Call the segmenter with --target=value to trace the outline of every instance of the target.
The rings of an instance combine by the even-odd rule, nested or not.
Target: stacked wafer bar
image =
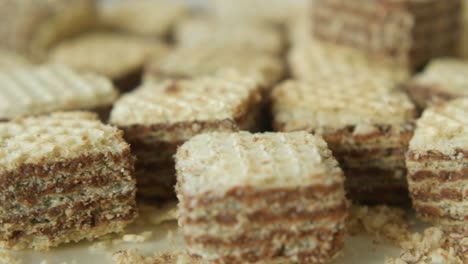
[[[96,10],[96,2],[92,0],[54,0],[48,1],[26,0],[2,0],[0,3],[0,17],[2,17],[2,23],[0,26],[0,47],[13,50],[37,60],[44,60],[48,50],[52,45],[61,40],[88,30],[94,26],[97,19]]]
[[[335,78],[318,78],[314,81],[310,80],[306,82],[290,81],[283,83],[274,89],[272,95],[274,120],[273,124],[274,130],[286,132],[301,130],[309,131],[324,137],[338,160],[347,178],[346,182],[347,192],[352,201],[375,204],[379,203],[398,204],[409,202],[407,190],[404,154],[413,131],[413,122],[416,115],[415,108],[405,93],[394,88],[394,83],[382,78],[374,78],[370,76],[356,76],[349,78],[342,77],[340,81]]]
[[[237,133],[210,133],[196,136],[180,147],[176,155],[177,182],[177,195],[179,199],[179,221],[189,253],[215,263],[285,263],[325,263],[337,256],[343,246],[344,224],[348,206],[344,195],[343,174],[323,139],[305,132],[252,134],[245,132]]]
[[[314,25],[313,29],[315,37],[321,40],[355,48],[376,59],[404,65],[412,69],[416,69],[434,57],[444,55],[450,55],[454,53],[458,44],[460,30],[461,4],[460,0],[441,1],[437,0],[372,0],[358,1],[336,0],[314,1],[313,16]]]
[[[422,118],[418,120],[415,134],[411,141],[406,161],[409,173],[408,182],[413,204],[419,216],[426,220],[468,236],[468,212],[467,208],[468,196],[468,99],[464,98],[452,101],[429,108],[424,112]]]
[[[139,85],[143,67],[144,64],[151,59],[155,60],[167,54],[169,50],[167,45],[158,41],[134,36],[108,32],[93,32],[62,42],[52,49],[49,56],[51,61],[68,65],[78,70],[92,72],[101,74],[113,80],[117,87],[121,90],[128,90]],[[119,62],[115,63],[115,58],[119,58]]]
[[[468,62],[452,58],[443,58],[432,60],[423,72],[416,75],[405,86],[405,87],[412,98],[419,108],[423,109],[429,105],[440,103],[445,101],[463,96],[468,96]]]
[[[202,77],[190,80],[169,81],[154,83],[148,82],[134,92],[124,96],[117,101],[111,114],[111,123],[120,126],[125,132],[125,136],[137,157],[136,170],[139,187],[139,194],[145,197],[168,198],[174,197],[175,174],[173,157],[178,146],[195,135],[212,131],[256,130],[260,112],[261,94],[261,88],[255,80],[248,78],[241,77],[235,74],[227,76],[227,73],[214,77]]]
[[[103,77],[92,74],[80,74],[63,65],[55,65],[13,67],[13,69],[0,69],[0,120],[8,120],[19,116],[34,115],[49,113],[54,111],[83,110],[93,110],[98,112],[103,119],[106,119],[109,113],[111,105],[117,97],[118,93],[109,80]]]
[[[123,139],[122,132],[113,127],[102,124],[94,114],[77,112],[58,113],[47,116],[24,118],[0,124],[0,247],[18,249],[26,248],[45,249],[63,243],[85,239],[91,239],[113,232],[121,232],[126,225],[136,217],[136,205],[135,201],[136,185],[133,175],[133,160],[129,146]]]

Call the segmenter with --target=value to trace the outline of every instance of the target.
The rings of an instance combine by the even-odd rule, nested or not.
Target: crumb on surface
[[[359,206],[353,205],[351,208],[348,220],[348,234],[355,235],[359,233],[367,233],[376,237],[377,241],[383,239],[388,241],[395,245],[399,245],[402,242],[408,240],[411,235],[409,222],[407,216],[407,212],[400,208],[394,208],[386,206],[375,206],[377,207]]]
[[[398,258],[386,258],[386,264],[423,264],[427,263],[436,264],[463,264],[467,260],[466,252],[463,252],[463,242],[453,239],[450,234],[446,234],[440,229],[436,227],[431,227],[426,229],[423,233],[414,233],[407,241],[403,241],[400,245],[402,250]]]
[[[139,234],[124,234],[122,237],[122,241],[127,242],[135,243],[139,243],[144,242],[151,238],[152,234],[152,231],[145,231]]]

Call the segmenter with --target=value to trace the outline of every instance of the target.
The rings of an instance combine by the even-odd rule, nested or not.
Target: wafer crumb
[[[407,216],[407,214],[402,208],[394,208],[386,206],[378,206],[374,207],[362,206],[353,205],[351,208],[347,226],[349,234],[354,235],[364,232],[374,236],[378,239],[384,239],[398,246],[401,242],[407,241],[411,236],[410,227]]]
[[[0,264],[21,264],[22,262],[16,258],[15,259],[14,255],[9,252],[5,251],[0,251]]]
[[[450,239],[450,235],[446,235],[442,230],[436,227],[432,227],[424,230],[423,234],[417,233],[412,234],[409,240],[402,242],[400,245],[402,249],[400,256],[396,258],[386,258],[386,264],[423,264],[427,263],[436,264],[463,264],[462,256],[462,252],[458,250],[454,245],[459,243]]]
[[[105,240],[101,241],[95,242],[87,248],[89,249],[87,250],[92,251],[103,251],[107,250],[111,247],[112,243],[112,241],[110,240]]]
[[[142,203],[139,206],[139,216],[137,224],[140,225],[145,225],[149,224],[154,225],[160,225],[160,224],[168,221],[172,221],[177,219],[177,202],[170,202],[159,208],[148,204]]]
[[[152,234],[152,232],[150,231],[145,231],[139,234],[127,234],[123,235],[122,239],[124,242],[139,243],[144,242],[151,238]]]

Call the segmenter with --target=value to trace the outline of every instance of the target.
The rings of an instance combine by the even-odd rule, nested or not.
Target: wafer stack
[[[93,32],[62,42],[52,49],[49,56],[51,61],[68,65],[78,70],[88,72],[92,72],[103,75],[113,80],[116,86],[121,90],[126,91],[139,85],[144,64],[150,60],[157,60],[165,55],[169,52],[169,47],[164,43],[154,40],[147,39],[135,36],[106,32]],[[114,61],[117,57],[119,62]]]
[[[386,61],[407,67],[414,70],[423,65],[433,57],[454,54],[457,47],[460,33],[461,1],[457,0],[440,1],[436,0],[374,0],[358,1],[336,0],[322,0],[314,2],[313,15],[314,25],[314,35],[320,40],[355,48],[363,53],[380,61]]]
[[[36,60],[44,60],[48,50],[51,46],[59,41],[71,36],[81,33],[95,26],[97,18],[96,11],[96,2],[93,0],[52,0],[48,1],[26,0],[2,0],[0,3],[0,16],[2,20],[0,27],[0,47],[10,49]]]
[[[428,105],[437,104],[452,99],[465,96],[468,96],[468,62],[462,60],[451,58],[442,58],[431,61],[430,63],[423,72],[416,75],[405,86],[409,94],[420,109],[425,109]]]
[[[415,108],[405,93],[394,88],[394,83],[385,79],[360,76],[353,78],[343,78],[339,81],[335,78],[318,78],[314,81],[303,82],[293,81],[285,82],[274,89],[272,95],[274,120],[273,124],[274,130],[286,132],[301,130],[309,131],[324,137],[338,160],[347,178],[346,182],[347,192],[352,201],[375,204],[379,203],[398,204],[409,202],[407,191],[405,161],[404,154],[413,131],[413,122],[416,115]]]
[[[125,138],[132,145],[132,149],[137,156],[136,171],[139,187],[139,194],[145,197],[168,198],[174,198],[175,177],[173,156],[178,146],[195,135],[213,131],[235,131],[239,129],[250,130],[256,130],[260,112],[261,88],[255,80],[225,73],[221,76],[209,77],[202,77],[190,80],[169,81],[154,83],[148,82],[134,92],[124,96],[116,102],[111,114],[111,123],[117,125],[125,131]]]
[[[33,118],[16,119],[10,122],[0,123],[0,212],[0,246],[5,248],[20,249],[26,248],[45,249],[63,243],[95,238],[109,233],[122,231],[124,227],[136,217],[135,189],[135,180],[133,176],[133,158],[128,144],[123,140],[122,132],[113,127],[104,125],[98,120],[94,114],[74,112],[72,113],[59,113]]]
[[[343,245],[344,225],[348,205],[344,195],[343,174],[323,139],[305,132],[252,134],[245,132],[238,133],[210,133],[196,136],[180,147],[176,154],[177,182],[177,193],[179,200],[179,220],[189,253],[215,263],[272,263],[325,263],[334,258],[340,251]]]
[[[410,192],[414,207],[421,218],[467,236],[468,232],[467,222],[468,216],[466,205],[468,201],[467,185],[468,177],[468,99],[464,98],[448,102],[444,104],[428,108],[423,114],[422,118],[418,120],[415,134],[410,144],[406,162],[409,173],[408,179]]]
[[[54,65],[13,67],[13,69],[8,69],[0,70],[0,120],[8,120],[20,116],[45,114],[61,110],[65,111],[74,110],[93,110],[99,113],[104,120],[108,114],[111,106],[118,94],[110,81],[105,78],[92,74],[80,74],[63,65],[53,64]]]

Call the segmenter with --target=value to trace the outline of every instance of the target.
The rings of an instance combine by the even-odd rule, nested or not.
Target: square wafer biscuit
[[[379,78],[367,78],[318,78],[314,81],[305,82],[289,81],[282,84],[273,90],[272,96],[273,112],[274,117],[273,124],[275,130],[284,132],[304,130],[323,136],[339,161],[347,178],[347,188],[351,199],[367,203],[399,203],[408,201],[405,173],[404,153],[412,133],[414,120],[416,116],[415,108],[405,93],[394,88],[394,82]]]
[[[341,0],[324,0],[322,1],[315,1],[313,10],[314,36],[322,41],[336,43],[362,51],[367,55],[377,61],[384,59],[393,61],[410,70],[416,70],[434,57],[448,55],[453,55],[456,49],[460,33],[461,0],[450,0],[446,1],[432,0],[421,1],[417,0],[404,0],[400,1],[388,0],[353,1]]]
[[[332,78],[339,76],[344,76],[348,78],[361,75],[388,79],[400,83],[407,80],[411,74],[402,67],[396,67],[390,62],[385,62],[382,60],[377,62],[368,58],[363,54],[349,48],[338,45],[316,41],[311,37],[300,37],[299,35],[292,45],[287,56],[288,62],[292,76],[296,79],[306,81],[315,79],[319,76]]]
[[[92,72],[101,74],[113,80],[118,88],[125,91],[138,85],[144,63],[152,59],[157,60],[169,52],[169,47],[164,43],[157,41],[134,36],[108,32],[92,32],[63,42],[52,49],[49,56],[51,61],[68,65],[78,70]],[[131,79],[137,79],[137,83],[125,83]],[[114,61],[118,57],[118,62]]]
[[[216,19],[208,17],[198,17],[185,20],[177,25],[175,36],[176,41],[179,47],[202,46],[204,45],[209,46],[213,45],[225,47],[228,49],[235,47],[242,50],[249,50],[262,52],[266,52],[274,54],[281,54],[285,46],[280,31],[262,24],[231,22],[220,19]]]
[[[2,23],[0,26],[0,47],[10,49],[37,60],[44,60],[48,50],[52,45],[61,40],[89,29],[95,26],[97,18],[96,7],[96,2],[93,0],[54,0],[48,1],[26,0],[2,0],[0,3],[0,17],[2,17]]]
[[[82,112],[57,113],[46,116],[23,118],[0,124],[0,198],[1,224],[0,247],[16,249],[31,248],[43,250],[66,242],[97,238],[108,233],[119,232],[136,217],[135,186],[133,161],[128,144],[124,141],[122,132],[113,127],[102,124],[94,114]]]
[[[431,61],[430,63],[422,73],[416,75],[405,86],[405,87],[415,103],[417,104],[419,108],[423,109],[429,105],[438,103],[463,96],[468,96],[468,62],[461,60],[450,58],[442,58]]]
[[[447,102],[443,104],[426,109],[417,123],[417,128],[409,146],[406,162],[409,174],[408,179],[410,193],[413,201],[413,205],[420,217],[428,221],[463,234],[468,236],[468,229],[466,224],[468,220],[468,211],[466,206],[468,201],[468,99],[464,98]]]
[[[0,103],[0,119],[5,120],[11,119],[19,116],[43,114],[61,110],[95,110],[99,112],[103,118],[108,115],[109,109],[116,98],[118,94],[116,90],[108,79],[92,74],[80,74],[63,65],[51,64],[52,65],[19,67],[5,70],[0,70]]]
[[[176,24],[183,18],[189,14],[189,8],[182,1],[164,0],[124,0],[105,4],[99,9],[100,17],[104,25],[114,29],[147,36],[162,37],[169,37]]]
[[[138,159],[136,167],[140,194],[144,196],[168,198],[174,196],[173,188],[175,181],[173,156],[178,146],[190,138],[198,134],[213,131],[235,131],[239,129],[256,130],[260,113],[261,94],[261,87],[256,80],[225,73],[226,76],[202,77],[190,80],[167,81],[161,82],[148,82],[133,92],[122,97],[115,104],[111,114],[111,123],[121,127],[125,132],[126,137]]]
[[[198,45],[189,47],[182,47],[174,50],[167,56],[159,60],[149,63],[146,69],[145,75],[145,79],[167,79],[176,78],[180,79],[196,77],[213,74],[224,69],[233,69],[243,74],[252,75],[263,79],[266,86],[271,86],[284,77],[285,71],[281,59],[268,53],[251,51],[234,48],[227,49],[223,46],[209,45]]]
[[[342,172],[323,139],[305,132],[252,134],[245,132],[237,133],[210,133],[196,136],[180,147],[176,153],[177,187],[177,195],[179,199],[179,221],[189,253],[217,263],[252,263],[274,261],[281,263],[325,263],[337,256],[343,246],[344,224],[348,206],[343,187],[344,178]]]

